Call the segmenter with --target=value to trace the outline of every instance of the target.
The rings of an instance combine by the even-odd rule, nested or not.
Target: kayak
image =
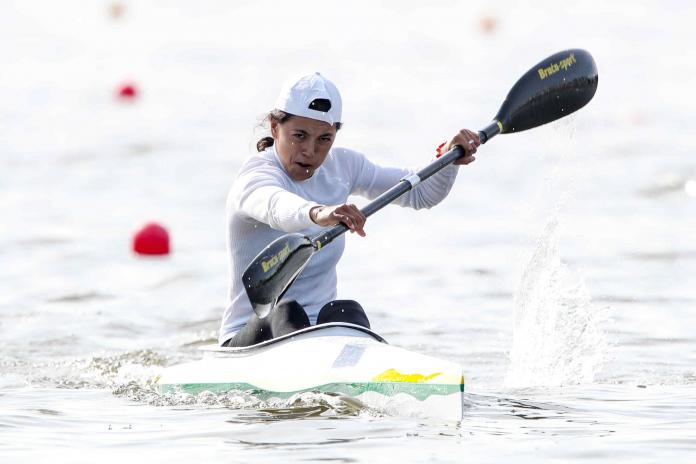
[[[158,378],[157,385],[160,393],[182,392],[196,394],[206,391],[221,393],[233,391],[248,391],[261,399],[276,398],[288,398],[295,394],[310,391],[351,397],[370,407],[391,412],[395,407],[401,408],[405,402],[418,403],[423,407],[414,409],[431,416],[461,419],[463,404],[464,380],[462,367],[455,363],[390,345],[378,334],[364,327],[347,323],[328,323],[311,327],[249,347],[233,348],[212,345],[200,347],[207,355],[203,359],[165,368]]]

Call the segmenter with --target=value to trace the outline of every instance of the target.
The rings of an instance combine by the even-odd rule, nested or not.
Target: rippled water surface
[[[692,462],[696,451],[696,162],[694,64],[683,47],[695,42],[696,7],[685,1],[518,5],[514,2],[359,3],[355,4],[193,1],[160,2],[13,2],[0,16],[4,65],[0,77],[0,374],[0,458],[3,462],[188,461],[265,462],[276,460],[354,462],[510,462],[569,461]],[[417,166],[429,161],[435,146],[462,126],[478,128],[487,124],[516,78],[544,56],[571,46],[589,49],[597,61],[601,79],[595,99],[575,116],[525,133],[501,136],[482,147],[474,164],[462,169],[450,197],[429,212],[389,207],[369,219],[366,239],[350,236],[340,269],[340,297],[358,299],[368,310],[373,327],[394,345],[461,363],[467,378],[463,420],[447,423],[407,405],[382,411],[339,396],[305,393],[283,400],[262,400],[247,392],[158,395],[152,384],[161,368],[200,357],[198,347],[215,342],[227,286],[223,202],[234,175],[258,137],[257,118],[272,106],[279,83],[293,71],[319,70],[337,82],[343,93],[345,126],[337,140],[385,164]],[[166,258],[140,259],[130,252],[131,232],[150,219],[164,223],[172,234],[173,253]],[[141,92],[135,102],[117,102],[113,93],[122,82],[134,82]]]

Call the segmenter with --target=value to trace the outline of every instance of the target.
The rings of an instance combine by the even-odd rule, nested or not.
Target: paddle
[[[557,53],[543,60],[526,72],[511,89],[491,124],[479,132],[481,142],[485,143],[496,135],[522,131],[548,123],[568,115],[586,105],[593,97],[598,84],[598,73],[592,56],[585,50],[572,49]],[[287,234],[275,240],[256,256],[244,273],[242,278],[253,309],[259,317],[265,317],[307,264],[314,253],[348,230],[344,224],[338,224],[311,238],[298,233]],[[360,210],[367,218],[421,182],[464,155],[463,148],[456,146],[418,172],[405,178]]]

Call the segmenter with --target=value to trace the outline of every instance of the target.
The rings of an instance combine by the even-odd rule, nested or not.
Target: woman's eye
[[[301,140],[302,139],[304,138],[304,134],[300,133],[296,133],[295,135],[294,133],[294,137]]]
[[[324,137],[320,138],[321,141],[325,143],[327,143],[331,141],[331,138],[329,137]]]

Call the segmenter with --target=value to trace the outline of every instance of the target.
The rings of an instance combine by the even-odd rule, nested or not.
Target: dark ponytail
[[[262,152],[273,145],[274,144],[274,140],[271,136],[267,136],[262,138],[257,142],[256,147],[258,152]]]
[[[287,121],[293,117],[293,115],[280,110],[274,109],[265,116],[261,123],[261,126],[268,124],[269,129],[272,122],[276,122],[281,124]],[[257,151],[260,152],[264,151],[273,145],[274,141],[273,137],[269,136],[265,136],[258,141],[256,145]]]

